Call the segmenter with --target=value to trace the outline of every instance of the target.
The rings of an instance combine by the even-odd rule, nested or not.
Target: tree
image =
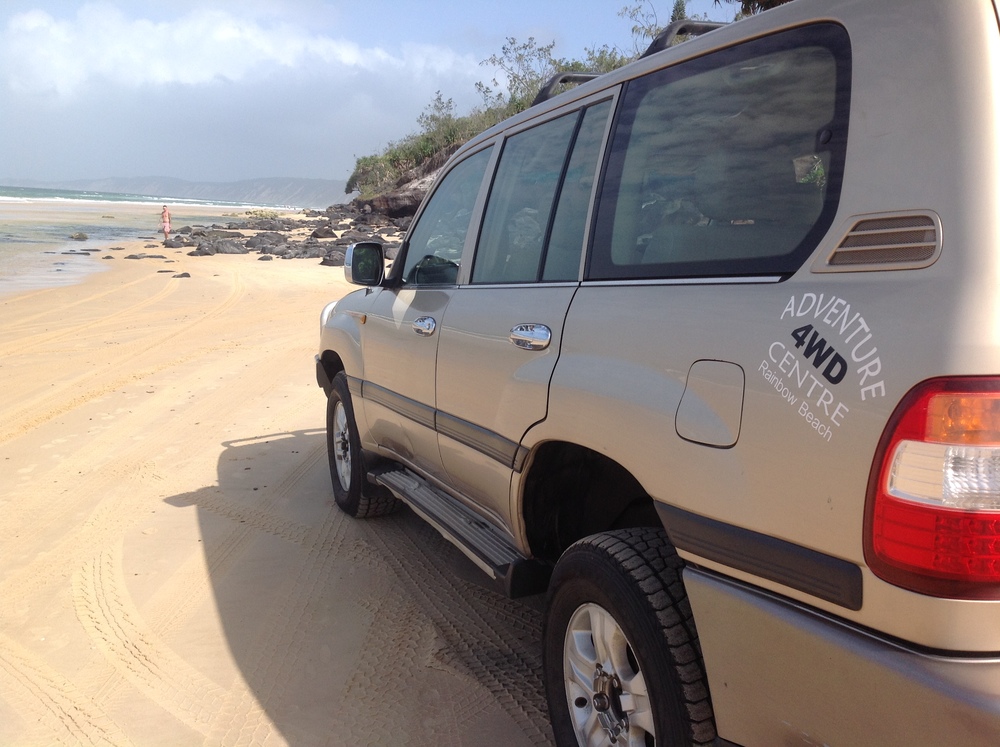
[[[729,3],[738,3],[741,9],[741,13],[745,15],[750,15],[777,7],[777,6],[792,1],[790,0],[724,0]],[[715,5],[721,5],[723,0],[714,0]]]
[[[499,68],[506,80],[507,96],[505,102],[503,94],[480,82],[476,84],[476,88],[483,97],[487,108],[506,106],[512,114],[527,108],[531,103],[540,87],[551,75],[557,72],[556,63],[551,53],[555,45],[554,41],[546,45],[538,45],[532,36],[525,42],[518,42],[514,37],[508,37],[499,55],[492,55],[480,64]],[[499,88],[502,84],[496,76],[492,81],[492,85]]]
[[[632,21],[633,53],[632,59],[636,58],[643,52],[662,29],[658,22],[657,13],[650,0],[639,2],[634,5],[624,7],[618,12],[618,16]],[[684,2],[680,0],[682,7]],[[675,12],[677,4],[675,1]]]
[[[674,6],[671,14],[670,21],[673,22],[686,19],[687,17],[686,4],[686,0],[675,0]]]

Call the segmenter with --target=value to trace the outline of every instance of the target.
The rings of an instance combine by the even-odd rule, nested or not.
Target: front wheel
[[[364,518],[388,514],[396,508],[398,500],[384,487],[366,484],[366,471],[346,373],[340,372],[333,379],[327,405],[327,449],[335,501],[344,512],[353,517]]]
[[[562,747],[710,745],[715,737],[714,720],[697,635],[680,574],[683,564],[661,529],[636,528],[594,535],[572,545],[558,561],[550,585],[544,635],[544,659],[546,692],[556,741]]]

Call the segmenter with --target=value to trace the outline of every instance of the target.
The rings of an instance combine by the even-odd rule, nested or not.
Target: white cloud
[[[417,77],[448,72],[461,76],[477,65],[473,59],[442,48],[423,45],[405,45],[398,56],[377,48],[363,49],[358,44],[312,33],[289,23],[265,22],[213,8],[196,9],[167,22],[128,17],[108,2],[83,5],[72,20],[57,19],[45,11],[35,10],[12,16],[1,36],[3,74],[10,89],[22,93],[55,93],[62,97],[72,97],[95,79],[134,88],[171,84],[196,85],[220,80],[238,82],[281,70],[323,71],[328,74],[362,70],[393,70]]]

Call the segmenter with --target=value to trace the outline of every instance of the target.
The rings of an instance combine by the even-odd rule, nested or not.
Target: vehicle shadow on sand
[[[211,739],[256,743],[276,737],[291,744],[542,745],[551,743],[541,675],[542,597],[510,601],[486,587],[487,579],[465,557],[405,507],[385,518],[354,521],[333,504],[323,430],[307,430],[228,441],[218,463],[218,485],[165,499],[173,507],[196,507],[212,591],[229,650],[247,688],[235,683],[213,726]]]

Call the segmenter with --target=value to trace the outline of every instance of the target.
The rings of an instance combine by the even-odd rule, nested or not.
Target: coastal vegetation
[[[488,83],[478,82],[475,87],[483,102],[466,115],[457,114],[453,98],[446,98],[440,90],[417,119],[418,130],[398,141],[390,143],[382,152],[357,158],[354,170],[346,183],[345,193],[357,192],[363,200],[385,193],[421,175],[420,168],[430,163],[435,167],[441,164],[442,159],[478,133],[529,107],[542,84],[554,74],[566,72],[608,72],[635,60],[663,28],[652,1],[646,0],[622,8],[617,15],[631,22],[632,45],[630,51],[607,45],[585,49],[583,59],[558,58],[554,54],[555,43],[540,44],[532,37],[522,42],[509,36],[500,52],[482,61],[481,65],[495,69],[499,74]],[[724,2],[741,6],[737,17],[762,11],[791,0],[715,0],[716,6]],[[668,23],[688,17],[685,0],[674,0]]]

